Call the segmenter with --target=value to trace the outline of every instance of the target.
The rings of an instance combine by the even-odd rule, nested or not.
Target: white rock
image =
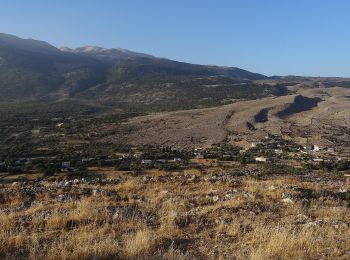
[[[311,222],[307,222],[306,224],[303,225],[307,228],[309,228],[314,227],[318,225],[318,222],[314,221],[309,221]]]
[[[288,198],[285,198],[281,200],[283,203],[290,204],[294,204],[294,201],[292,199]]]
[[[270,185],[272,186],[269,186],[268,190],[271,191],[272,191],[276,190],[276,186],[274,185]]]
[[[219,200],[219,196],[213,196],[212,200],[214,201],[212,202],[217,202]]]

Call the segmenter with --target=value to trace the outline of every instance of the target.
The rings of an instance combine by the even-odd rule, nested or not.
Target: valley
[[[284,76],[269,77],[237,68],[185,63],[121,49],[108,49],[92,46],[76,48],[57,48],[41,41],[23,39],[0,33],[0,259],[231,259],[348,259],[350,255],[350,96],[349,79]]]

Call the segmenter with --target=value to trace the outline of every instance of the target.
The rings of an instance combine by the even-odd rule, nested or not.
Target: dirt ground
[[[123,125],[128,129],[128,133],[121,138],[128,143],[135,145],[153,144],[163,146],[170,146],[181,148],[206,147],[224,140],[228,140],[233,144],[245,147],[264,138],[268,133],[281,136],[285,135],[295,140],[306,139],[306,142],[325,146],[333,144],[326,137],[336,133],[343,127],[349,129],[350,119],[350,103],[349,99],[350,89],[340,88],[321,88],[309,89],[290,87],[295,93],[286,96],[262,98],[258,100],[242,101],[220,107],[173,112],[157,113],[132,119]],[[313,98],[318,97],[323,100],[317,106],[310,110],[294,114],[282,119],[277,116],[278,112],[286,108],[294,99],[298,95]],[[255,122],[255,116],[263,109],[268,109],[268,121],[261,123]],[[252,125],[250,129],[247,124]]]

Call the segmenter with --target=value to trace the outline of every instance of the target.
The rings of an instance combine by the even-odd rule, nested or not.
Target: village
[[[128,147],[125,152],[117,152],[109,154],[98,155],[94,157],[85,157],[81,156],[82,151],[76,151],[70,159],[68,155],[56,156],[45,155],[45,152],[51,154],[50,149],[48,149],[37,157],[26,157],[4,158],[0,163],[0,172],[7,172],[10,174],[38,171],[42,173],[46,176],[50,176],[60,172],[73,175],[88,174],[89,167],[113,167],[118,170],[131,171],[140,171],[143,169],[157,169],[172,170],[183,169],[210,164],[231,166],[234,165],[258,164],[275,165],[283,165],[293,167],[298,169],[315,170],[330,169],[342,171],[346,171],[350,170],[350,159],[345,157],[341,157],[333,147],[321,147],[316,144],[304,145],[299,145],[283,139],[277,136],[269,135],[259,142],[255,143],[251,143],[251,147],[243,149],[224,143],[212,145],[211,147],[197,147],[191,150],[187,149],[181,150],[168,147],[154,147],[150,146],[142,147]]]

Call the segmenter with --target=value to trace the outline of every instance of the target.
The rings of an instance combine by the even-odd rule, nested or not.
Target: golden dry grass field
[[[97,170],[108,175],[84,179],[67,180],[64,176],[57,176],[46,179],[42,179],[35,175],[24,180],[16,176],[8,177],[2,176],[2,186],[0,192],[0,259],[7,259],[350,259],[350,194],[341,175],[312,173],[297,176],[283,175],[267,175],[254,165],[242,167],[238,166],[229,168],[207,167],[201,170],[192,169],[176,172],[150,170],[138,176],[125,172],[120,172],[107,168]]]

